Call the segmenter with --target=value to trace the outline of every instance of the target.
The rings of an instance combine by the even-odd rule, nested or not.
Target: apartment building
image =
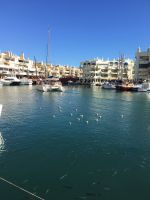
[[[150,49],[149,47],[146,51],[142,51],[140,50],[142,49],[138,48],[135,55],[136,60],[135,63],[135,79],[138,80],[149,80],[150,78]]]
[[[106,81],[121,80],[132,80],[133,78],[134,67],[134,63],[132,60],[128,59],[123,59],[123,58],[111,60],[105,60],[97,58],[96,59],[90,60],[85,61],[80,63],[80,67],[82,68],[83,72],[83,77],[80,79],[83,84],[102,84],[100,83]]]
[[[46,64],[42,62],[39,62],[28,59],[25,58],[24,53],[20,53],[22,54],[19,56],[15,55],[8,51],[9,52],[4,52],[0,54],[0,77],[6,76],[15,75],[20,78],[24,76],[27,76],[31,78],[40,77],[46,77],[50,75],[55,76],[60,78],[63,77],[71,77],[76,78],[76,77],[80,78],[82,75],[82,71],[80,68],[71,66],[55,65],[50,64]]]

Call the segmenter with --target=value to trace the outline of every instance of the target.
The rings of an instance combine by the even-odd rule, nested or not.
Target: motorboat
[[[13,86],[20,85],[21,81],[16,77],[11,77],[13,76],[10,77],[6,77],[0,80],[2,82],[3,86]]]
[[[102,88],[105,89],[116,89],[116,86],[114,84],[107,82],[106,82],[102,84]]]
[[[64,91],[64,87],[63,89],[61,81],[59,81],[59,78],[46,78],[48,79],[41,80],[38,82],[37,83],[37,87],[36,85],[37,90],[39,90],[45,92],[59,91],[60,92]]]
[[[33,82],[32,79],[29,79],[25,77],[24,77],[20,79],[21,83],[19,84],[24,85],[32,85]]]

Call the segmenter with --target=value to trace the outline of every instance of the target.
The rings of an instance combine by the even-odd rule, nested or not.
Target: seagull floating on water
[[[55,115],[53,115],[53,118],[55,118]]]
[[[88,121],[85,122],[88,124]]]
[[[69,122],[69,126],[70,125],[73,123]]]
[[[83,113],[82,115],[79,116],[83,118]]]

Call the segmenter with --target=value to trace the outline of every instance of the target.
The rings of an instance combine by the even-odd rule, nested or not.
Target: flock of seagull
[[[96,116],[95,121],[98,123],[101,119],[102,117],[103,116],[98,113],[95,113],[95,118]],[[79,114],[77,118],[76,116],[76,120],[78,121],[81,121],[84,117],[83,113],[82,115],[81,113],[80,116]],[[58,107],[59,112],[63,112],[62,108],[63,107],[59,106]],[[70,114],[70,117],[73,117],[75,114],[72,113],[74,112],[70,112],[69,116]],[[89,122],[88,120],[84,120],[84,121],[88,126]],[[69,121],[69,125],[71,126],[72,125],[72,121]],[[56,118],[56,115],[54,114],[51,116],[54,118]],[[77,107],[75,110],[76,114],[78,112],[78,111]],[[122,113],[120,117],[123,118],[124,116]]]

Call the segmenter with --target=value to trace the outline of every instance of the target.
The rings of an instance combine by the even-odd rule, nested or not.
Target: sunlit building
[[[150,78],[150,48],[147,49],[147,51],[141,51],[141,50],[139,47],[136,52],[135,59],[136,57],[135,66],[135,79],[138,80],[149,80]]]
[[[133,61],[129,59],[125,59],[121,58],[122,59],[106,60],[105,60],[97,58],[96,59],[90,60],[85,61],[80,63],[80,67],[82,68],[83,72],[83,77],[80,79],[83,84],[102,84],[100,83],[106,81],[119,80],[133,80],[134,63]]]

